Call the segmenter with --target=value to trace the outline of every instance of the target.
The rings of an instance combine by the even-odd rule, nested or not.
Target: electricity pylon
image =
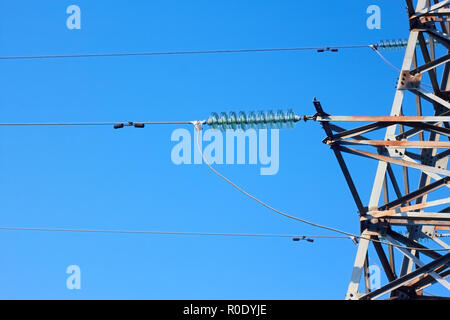
[[[412,0],[406,0],[410,27],[410,33],[390,115],[385,117],[334,117],[324,112],[320,102],[314,101],[317,112],[313,119],[321,122],[327,136],[323,141],[331,147],[336,156],[359,212],[361,234],[346,299],[374,299],[382,297],[394,299],[426,299],[422,289],[434,284],[439,284],[450,290],[450,284],[445,280],[449,275],[450,251],[438,251],[425,246],[432,243],[442,249],[449,249],[444,232],[450,230],[450,172],[447,168],[449,155],[450,84],[449,79],[450,63],[449,8],[450,0],[442,1],[417,0],[415,7]],[[375,160],[378,164],[368,204],[364,205],[343,156],[343,152]],[[387,279],[379,288],[371,288],[369,269],[372,259],[369,248],[371,242]],[[345,129],[335,124],[336,121],[364,121],[370,123],[351,129]],[[384,140],[374,140],[366,136],[385,130]],[[423,78],[428,78],[430,82],[429,89],[423,89],[427,84],[422,82]],[[359,288],[364,274],[365,291]],[[365,151],[372,146],[376,151]],[[401,264],[394,260],[401,257]],[[408,100],[410,93],[414,99]]]

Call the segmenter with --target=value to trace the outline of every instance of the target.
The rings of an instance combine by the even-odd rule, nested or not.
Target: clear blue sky
[[[382,115],[390,110],[397,75],[368,48],[328,53],[302,52],[13,61],[0,61],[0,122],[155,121],[205,119],[213,111],[220,111],[292,108],[299,114],[314,114],[312,99],[316,95],[331,114]],[[276,215],[245,197],[201,165],[174,165],[170,159],[172,127],[148,127],[144,129],[99,127],[0,127],[0,194],[1,226],[115,229],[208,232],[331,234]],[[59,299],[343,299],[357,248],[350,240],[316,240],[313,244],[282,239],[166,236],[0,231],[0,298]],[[104,0],[40,1],[1,0],[0,5],[0,56],[24,55],[278,47],[361,44],[408,37],[408,29],[404,1],[355,0],[351,1],[216,1],[108,1]],[[331,150],[321,143],[324,133],[318,124],[301,122],[292,130],[280,131],[280,168],[277,175],[261,176],[256,165],[220,165],[218,169],[254,194],[280,209],[310,220],[358,233],[359,225],[355,206]],[[366,202],[375,171],[375,162],[349,157]],[[82,30],[67,30],[66,25],[66,7],[72,4],[80,6],[82,13]],[[81,267],[82,290],[66,290],[66,267],[75,264]],[[380,5],[382,12],[381,30],[366,29],[366,8],[372,4]],[[400,66],[403,52],[385,53],[393,63]]]

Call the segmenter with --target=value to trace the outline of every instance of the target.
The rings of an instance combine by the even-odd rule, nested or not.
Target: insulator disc
[[[291,109],[289,110],[288,111],[288,121],[287,123],[290,128],[294,127],[295,121],[295,114],[293,110]]]
[[[217,113],[213,112],[210,117],[207,122],[208,125],[215,129],[219,128],[218,127],[218,119],[219,117]]]
[[[230,112],[228,119],[229,128],[233,128],[231,129],[236,130],[237,126],[237,117],[235,112]]]
[[[249,124],[250,128],[256,128],[256,122],[257,116],[255,112],[250,112],[247,118],[247,123]]]
[[[257,114],[257,118],[256,119],[255,124],[257,128],[264,128],[265,124],[266,116],[264,112],[263,111],[259,111]]]
[[[266,123],[268,127],[269,128],[271,129],[275,127],[275,116],[273,112],[274,111],[268,111],[266,114]]]
[[[239,112],[238,122],[240,126],[241,129],[244,130],[246,129],[247,125],[247,118],[245,113],[241,111],[242,112]]]
[[[282,110],[278,110],[276,116],[276,121],[278,125],[278,128],[283,128],[285,121],[284,122],[285,117],[284,116],[284,112]]]
[[[224,112],[223,111],[220,115],[219,122],[220,127],[221,125],[222,130],[226,130],[228,127],[228,117],[226,113]]]

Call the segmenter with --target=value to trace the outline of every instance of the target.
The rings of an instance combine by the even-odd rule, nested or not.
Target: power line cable
[[[322,225],[303,219],[291,215],[281,211],[271,206],[254,196],[249,193],[229,179],[216,170],[211,165],[207,160],[202,151],[200,146],[199,139],[200,134],[197,134],[197,139],[196,139],[198,151],[199,151],[201,155],[203,160],[208,167],[212,171],[217,175],[230,184],[239,191],[248,197],[254,200],[263,206],[269,209],[274,212],[291,219],[319,228],[331,231],[338,233],[343,234],[354,239],[363,239],[380,243],[393,246],[399,248],[410,250],[425,251],[450,251],[450,249],[433,249],[414,247],[404,246],[386,242],[384,241],[368,238],[358,235],[354,234],[335,228]],[[200,131],[201,127],[199,124],[195,125],[196,130]]]
[[[0,56],[0,60],[24,60],[47,59],[81,58],[108,57],[150,56],[179,55],[223,54],[232,53],[247,53],[270,52],[309,51],[316,51],[320,53],[328,51],[331,52],[336,52],[340,49],[351,49],[374,48],[386,50],[395,49],[399,49],[407,46],[408,41],[403,39],[398,40],[390,40],[380,41],[375,44],[349,45],[327,46],[294,47],[263,48],[229,49],[203,50],[181,51],[161,51],[139,52],[121,52],[97,53],[75,54],[34,55],[12,56]]]
[[[242,53],[273,52],[300,51],[312,51],[314,50],[320,52],[328,51],[335,52],[339,49],[350,49],[367,48],[372,45],[343,45],[341,46],[303,47],[268,48],[242,49],[207,50],[179,51],[142,52],[107,53],[89,54],[72,54],[50,55],[19,56],[0,56],[0,60],[23,60],[46,59],[78,58],[109,57],[143,56],[152,56],[175,55],[188,55],[211,54]]]
[[[401,69],[400,69],[394,65],[380,53],[376,46],[371,46],[371,47],[380,58],[388,65],[393,69],[398,72],[400,73],[401,71]]]
[[[308,235],[288,234],[261,234],[239,233],[228,233],[206,232],[187,232],[157,231],[135,230],[121,230],[99,229],[52,228],[42,228],[20,227],[11,227],[1,226],[0,230],[7,231],[32,231],[55,232],[69,232],[92,233],[102,233],[125,234],[136,234],[159,235],[170,235],[193,236],[218,236],[241,237],[256,237],[279,238],[291,238],[301,240],[306,240],[314,238],[333,239],[347,239],[350,237],[344,236]]]
[[[381,59],[389,66],[394,70],[398,72],[399,73],[401,73],[401,69],[397,67],[393,64],[378,50],[376,46],[370,46]],[[423,83],[421,84],[424,85],[428,87],[432,88],[431,84]]]
[[[197,146],[204,161],[211,170],[217,175],[229,183],[239,191],[248,197],[256,201],[265,207],[279,214],[291,219],[296,220],[309,225],[331,231],[346,235],[347,238],[356,239],[362,239],[391,245],[395,247],[411,250],[424,251],[450,251],[450,249],[431,249],[415,247],[411,247],[388,243],[383,241],[365,237],[340,230],[339,229],[318,224],[293,216],[276,209],[250,194],[227,178],[211,166],[205,157],[200,147],[199,140],[199,133],[197,136]],[[103,122],[97,122],[95,123],[37,123],[31,124],[23,123],[19,124],[7,123],[0,124],[1,125],[108,125],[115,124],[113,125],[121,124],[132,125],[136,126],[144,123],[135,123],[131,122],[125,123]],[[143,122],[149,124],[193,124],[196,130],[201,130],[201,126],[207,121],[182,121],[178,122]]]
[[[137,122],[133,122],[130,121],[126,122],[53,122],[31,123],[0,123],[0,126],[108,126],[114,126],[114,128],[121,128],[125,126],[132,126],[140,128],[146,125],[175,125],[188,124],[192,124],[193,121],[155,121]]]

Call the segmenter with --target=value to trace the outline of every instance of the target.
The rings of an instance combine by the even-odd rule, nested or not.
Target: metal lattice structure
[[[450,1],[417,0],[414,7],[413,0],[406,0],[410,26],[410,33],[390,115],[385,117],[337,117],[325,113],[319,101],[313,100],[317,112],[313,120],[320,121],[327,135],[324,142],[330,146],[336,156],[359,212],[361,234],[346,299],[375,299],[381,297],[396,299],[425,299],[424,288],[438,283],[450,290],[450,285],[446,280],[450,273],[450,252],[427,248],[429,243],[444,249],[449,249],[444,232],[450,230],[450,208],[449,204],[450,172],[447,168],[450,151],[450,84],[449,80],[450,58]],[[342,153],[347,153],[375,160],[378,164],[368,204],[364,205]],[[374,250],[387,279],[379,288],[371,289],[369,273],[369,243],[374,245]],[[335,121],[370,122],[352,129],[345,129],[335,124]],[[423,89],[425,75],[431,80],[430,90]],[[379,134],[385,130],[384,138],[372,139],[366,136]],[[401,256],[401,263],[394,261]]]

